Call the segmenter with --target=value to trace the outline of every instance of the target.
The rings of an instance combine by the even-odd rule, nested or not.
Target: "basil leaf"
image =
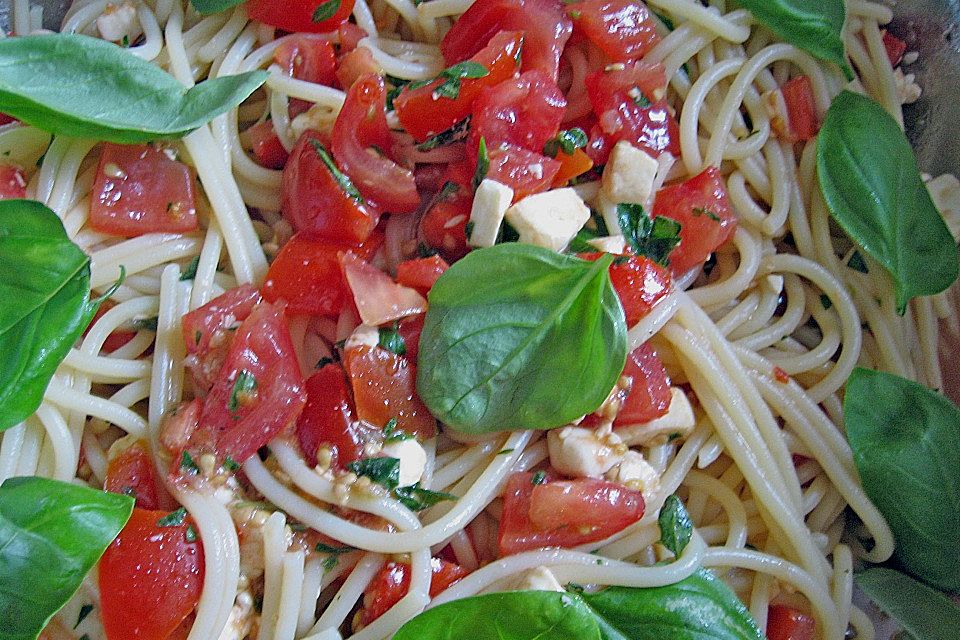
[[[572,155],[576,149],[585,147],[589,141],[586,133],[580,127],[575,127],[571,129],[560,131],[556,136],[545,144],[543,151],[544,155],[555,158],[560,150],[567,155]]]
[[[191,3],[198,13],[205,15],[215,14],[231,8],[240,4],[245,0],[191,0]]]
[[[38,408],[53,373],[92,318],[100,301],[89,301],[90,259],[68,238],[60,220],[54,212],[38,202],[26,200],[0,200],[0,352],[4,359],[4,366],[0,368],[0,432],[21,422]]]
[[[891,374],[858,368],[853,371],[847,383],[844,401],[845,427],[864,490],[887,520],[896,540],[895,556],[907,572],[937,587],[951,592],[960,590],[960,555],[956,551],[955,532],[960,531],[960,410],[944,397],[919,384]]]
[[[885,613],[896,619],[905,630],[916,640],[954,640],[960,625],[960,607],[943,594],[896,571],[887,568],[875,567],[857,574],[855,580],[860,589],[876,603]]]
[[[358,204],[364,204],[363,196],[353,183],[350,178],[337,167],[331,155],[320,142],[314,139],[308,140],[320,159],[326,167],[331,173],[337,183],[346,194]]]
[[[160,138],[181,137],[242,102],[267,79],[268,73],[259,71],[207,80],[187,90],[173,76],[117,46],[99,39],[75,34],[43,34],[0,40],[0,111],[54,134],[105,140],[120,143],[139,143]]]
[[[378,342],[379,346],[398,355],[405,355],[407,351],[406,343],[403,337],[400,333],[396,324],[394,326],[386,328],[379,328],[378,333],[379,337]]]
[[[469,126],[471,118],[467,117],[450,128],[431,137],[416,146],[419,151],[429,151],[433,149],[450,145],[465,140],[469,131]]]
[[[593,411],[602,403],[621,373],[626,358],[626,329],[623,311],[608,274],[611,254],[590,262],[531,245],[511,243],[473,251],[448,269],[433,286],[419,348],[417,386],[420,396],[436,417],[457,430],[474,433],[513,429],[550,429]]]
[[[320,23],[333,17],[341,7],[341,0],[327,0],[319,4],[312,15],[311,22]]]
[[[622,233],[633,250],[639,255],[645,256],[663,266],[669,266],[669,254],[681,241],[680,236],[681,224],[673,220],[661,216],[651,219],[640,204],[622,203],[617,205],[617,219]]]
[[[348,464],[347,468],[358,476],[366,476],[372,481],[388,489],[395,489],[399,484],[400,461],[396,458],[388,457],[377,457],[359,460]]]
[[[132,513],[134,500],[128,496],[104,492],[68,483],[35,477],[10,478],[0,486],[0,584],[8,587],[0,590],[0,607],[5,623],[0,635],[5,640],[34,640],[52,617],[74,594],[85,576],[118,534]]]
[[[418,482],[413,485],[402,487],[397,487],[393,492],[394,496],[403,504],[408,508],[414,511],[420,511],[430,507],[442,501],[454,501],[458,499],[455,495],[443,492],[439,492],[421,488]]]
[[[478,145],[478,158],[472,183],[475,190],[485,178],[489,170],[490,161],[485,138],[481,135]]]
[[[672,494],[665,501],[658,518],[658,523],[661,533],[660,543],[678,557],[692,538],[693,524],[681,501],[676,495]]]
[[[958,278],[957,246],[922,181],[915,156],[904,133],[883,108],[870,99],[845,90],[834,101],[829,110],[819,136],[817,155],[818,176],[823,194],[834,219],[855,242],[890,272],[895,284],[898,308],[902,314],[910,297],[940,293]]]
[[[595,231],[584,227],[577,233],[567,246],[567,252],[571,254],[588,253],[593,253],[597,251],[597,248],[587,242],[601,236]]]
[[[598,625],[589,610],[580,598],[573,594],[551,591],[518,591],[487,594],[453,601],[425,611],[402,626],[392,640],[445,640],[451,638],[468,638],[475,640],[602,640]]]
[[[750,11],[755,18],[786,41],[806,51],[815,57],[834,63],[841,69],[848,80],[853,80],[855,76],[847,60],[843,38],[843,28],[846,16],[846,12],[844,0],[823,0],[816,2],[805,0],[740,0],[739,4]]]

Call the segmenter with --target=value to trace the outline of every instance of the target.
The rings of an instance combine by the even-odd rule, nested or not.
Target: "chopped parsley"
[[[474,61],[468,60],[456,64],[442,71],[437,79],[443,79],[443,82],[433,89],[433,96],[438,99],[442,97],[452,99],[458,98],[460,92],[462,79],[471,79],[482,78],[490,74],[489,70],[483,65]]]
[[[135,329],[156,332],[158,327],[158,317],[156,316],[146,318],[138,318],[133,320],[133,325]]]
[[[358,476],[366,476],[372,481],[388,489],[395,489],[399,484],[399,467],[400,463],[399,459],[390,457],[377,457],[359,460],[348,464],[347,468]]]
[[[185,535],[186,542],[191,543],[196,542],[198,538],[198,534],[192,525],[188,525]]]
[[[326,365],[335,363],[334,359],[330,357],[323,357],[316,363],[315,368],[320,369],[326,366]]]
[[[416,146],[419,151],[429,151],[438,148],[447,146],[462,141],[466,138],[469,131],[470,117],[467,117],[450,128],[431,137]]]
[[[833,305],[833,304],[830,298],[827,294],[820,294],[820,300],[821,304],[825,310],[829,310]]]
[[[708,209],[701,207],[697,207],[693,209],[693,215],[696,217],[705,216],[712,220],[716,222],[721,222],[722,220],[720,216],[713,212]]]
[[[336,547],[322,543],[317,543],[315,549],[317,552],[329,554],[327,558],[323,561],[322,566],[325,572],[331,571],[336,565],[339,559],[339,556],[357,550],[351,546]]]
[[[228,471],[236,471],[240,469],[241,465],[235,460],[231,456],[227,455],[222,466]]]

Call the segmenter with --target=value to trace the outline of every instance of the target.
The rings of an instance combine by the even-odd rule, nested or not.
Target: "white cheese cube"
[[[934,203],[943,218],[955,240],[960,243],[960,181],[952,174],[944,174],[927,182],[927,188]]]
[[[627,448],[622,442],[619,436],[608,430],[596,430],[571,426],[549,431],[547,437],[548,448],[551,465],[562,474],[575,477],[588,477],[599,478],[622,460]]]
[[[610,158],[603,173],[602,186],[606,196],[612,203],[646,203],[653,193],[656,175],[659,168],[658,161],[639,148],[623,140],[616,144],[611,153]]]
[[[607,479],[621,484],[631,489],[642,492],[645,503],[650,504],[654,499],[660,488],[660,478],[655,468],[647,462],[640,452],[630,450],[625,455],[622,462],[607,473]]]
[[[426,452],[416,440],[411,438],[387,443],[383,447],[381,452],[384,456],[399,459],[399,486],[409,486],[419,482],[425,469],[427,458]]]
[[[595,247],[598,251],[620,255],[624,253],[625,247],[625,239],[623,235],[612,235],[614,236],[599,237],[587,241],[588,244]]]
[[[689,435],[697,422],[690,402],[683,390],[676,387],[671,387],[671,403],[667,414],[646,423],[618,427],[617,433],[625,443],[631,446],[638,445],[652,445],[664,442],[674,435],[681,436]]]
[[[351,334],[344,343],[344,351],[348,351],[353,348],[363,346],[375,348],[379,345],[379,328],[364,324],[360,324]]]
[[[520,242],[539,246],[557,251],[562,251],[590,217],[590,210],[572,188],[561,188],[529,196],[521,200],[509,208],[506,213],[506,219],[518,233]]]
[[[565,590],[560,584],[553,573],[546,567],[540,566],[526,571],[520,574],[509,586],[507,590],[522,591],[551,591],[564,592]]]
[[[492,179],[484,179],[478,187],[473,200],[470,218],[472,228],[468,239],[471,246],[478,247],[489,247],[494,245],[505,214],[513,199],[514,193],[511,188]]]
[[[126,44],[131,44],[140,36],[142,32],[135,7],[128,1],[121,4],[108,4],[102,15],[97,18],[96,25],[102,39],[113,42],[124,42],[124,38],[127,38]]]

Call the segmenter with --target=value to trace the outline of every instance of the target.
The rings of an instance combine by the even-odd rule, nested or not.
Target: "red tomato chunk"
[[[408,593],[410,581],[410,567],[405,563],[389,562],[377,573],[364,593],[360,622],[365,626],[377,619],[398,602]],[[466,576],[469,572],[459,565],[437,558],[431,558],[432,575],[429,592],[431,598],[437,596],[454,583]]]

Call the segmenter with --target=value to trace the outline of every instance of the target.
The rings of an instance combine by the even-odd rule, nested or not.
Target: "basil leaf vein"
[[[0,111],[39,128],[60,135],[100,139],[120,143],[140,143],[160,138],[181,137],[237,105],[263,84],[269,75],[262,70],[207,80],[187,89],[168,73],[117,46],[99,39],[76,34],[43,34],[0,40]]]
[[[896,619],[914,640],[953,640],[960,626],[960,607],[943,594],[892,569],[875,567],[855,575],[855,582],[885,613]]]
[[[902,313],[910,298],[942,292],[958,278],[958,261],[956,244],[922,181],[916,158],[903,132],[882,107],[870,99],[845,90],[834,101],[829,110],[819,136],[817,152],[818,176],[823,194],[833,217],[849,236],[890,273],[895,285],[898,310]]]
[[[594,263],[563,255],[536,246],[511,243],[473,251],[446,271],[432,288],[419,350],[417,387],[421,397],[434,415],[455,429],[475,433],[512,429],[550,429],[597,409],[620,375],[626,355],[626,327],[622,308],[610,282],[608,268],[614,257],[606,254]]]

